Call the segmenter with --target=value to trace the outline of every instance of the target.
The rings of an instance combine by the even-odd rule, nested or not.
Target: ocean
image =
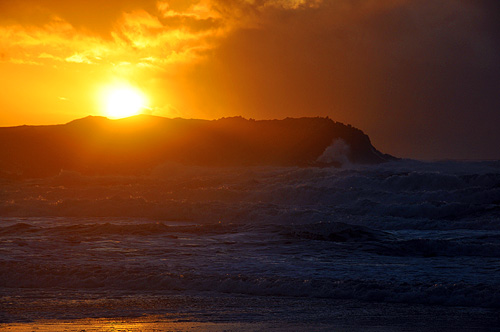
[[[427,162],[401,160],[370,166],[348,165],[341,167],[188,167],[169,163],[141,176],[87,176],[65,171],[54,177],[24,180],[0,180],[0,329],[17,324],[33,324],[37,322],[110,318],[138,318],[148,321],[210,323],[228,330],[357,330],[494,331],[500,323],[500,161],[466,162],[453,161]]]

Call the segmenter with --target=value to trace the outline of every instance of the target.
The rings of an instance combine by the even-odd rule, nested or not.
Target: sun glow
[[[103,97],[103,101],[105,112],[107,117],[115,119],[127,117],[139,114],[144,110],[148,108],[147,103],[147,99],[143,93],[139,89],[129,86],[118,86],[106,90]]]

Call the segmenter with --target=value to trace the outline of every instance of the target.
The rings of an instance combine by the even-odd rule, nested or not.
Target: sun
[[[147,109],[147,99],[143,93],[137,88],[129,86],[117,86],[108,89],[104,94],[104,108],[107,117],[115,119],[123,118],[139,114],[145,109]]]

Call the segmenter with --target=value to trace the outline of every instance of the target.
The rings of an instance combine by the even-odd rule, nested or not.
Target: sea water
[[[0,322],[21,322],[45,319],[73,319],[93,317],[131,317],[154,315],[199,321],[250,322],[272,321],[335,324],[357,317],[359,324],[368,321],[379,309],[384,317],[399,310],[404,311],[394,319],[400,326],[423,323],[419,318],[448,313],[451,320],[474,321],[481,329],[494,328],[500,312],[500,162],[422,162],[403,160],[374,166],[345,166],[341,168],[258,167],[214,168],[166,165],[141,175],[88,176],[63,171],[56,177],[26,180],[1,180],[0,192]]]

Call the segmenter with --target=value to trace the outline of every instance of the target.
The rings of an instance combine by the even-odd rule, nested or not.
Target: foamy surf
[[[5,180],[1,188],[0,261],[0,287],[4,322],[14,323],[26,320],[146,315],[164,315],[180,311],[196,316],[201,310],[205,315],[235,322],[264,320],[267,310],[277,310],[271,316],[282,322],[291,318],[284,310],[292,305],[299,318],[312,322],[318,319],[308,305],[334,320],[347,313],[331,314],[335,305],[371,308],[439,308],[452,317],[462,311],[474,321],[492,322],[500,306],[500,162],[454,162],[428,163],[400,161],[373,166],[352,166],[345,168],[255,167],[214,168],[165,165],[146,176],[86,176],[70,171],[51,178],[32,180]],[[217,312],[209,302],[219,298],[225,313]],[[263,304],[248,311],[240,301]],[[41,304],[37,309],[22,311],[22,306]],[[174,299],[179,301],[175,309],[164,304]],[[203,302],[193,309],[190,300]],[[68,307],[64,312],[56,308],[61,305]]]

